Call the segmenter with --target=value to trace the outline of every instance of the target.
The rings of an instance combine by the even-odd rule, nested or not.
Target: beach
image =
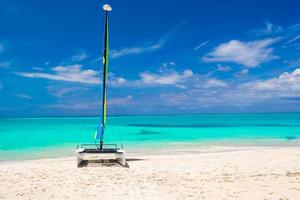
[[[0,59],[0,200],[187,200],[300,200],[300,28],[299,1],[198,1],[194,0],[180,1],[71,1],[28,1],[0,1]]]
[[[129,167],[125,168],[118,165],[105,165],[97,163],[92,163],[85,167],[77,168],[75,157],[0,162],[0,199],[100,199],[211,199],[299,199],[300,195],[300,147],[283,147],[261,148],[248,148],[226,151],[199,153],[187,153],[144,155],[127,154]]]

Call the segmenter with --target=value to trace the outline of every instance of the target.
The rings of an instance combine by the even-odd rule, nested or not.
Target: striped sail
[[[106,84],[108,71],[109,55],[109,51],[108,34],[108,12],[106,12],[105,32],[104,47],[103,66],[104,64],[103,75],[103,113],[102,126],[105,126],[106,122]]]

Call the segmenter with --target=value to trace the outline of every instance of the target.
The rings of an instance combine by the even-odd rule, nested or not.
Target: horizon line
[[[294,112],[240,112],[216,113],[192,113],[186,114],[182,113],[176,114],[129,114],[111,115],[106,116],[109,117],[117,117],[136,116],[178,116],[197,115],[231,115],[254,114],[300,114],[299,110]],[[70,118],[89,117],[99,117],[99,115],[58,115],[48,116],[44,116],[40,115],[42,116],[16,116],[14,117],[10,116],[4,117],[0,116],[0,119],[9,119],[28,118]]]

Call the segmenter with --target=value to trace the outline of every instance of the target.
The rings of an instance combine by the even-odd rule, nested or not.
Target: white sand
[[[181,155],[159,155],[136,157],[144,160],[133,161],[129,162],[130,168],[124,168],[117,166],[106,166],[92,165],[81,168],[76,168],[76,158],[49,159],[30,161],[9,162],[0,164],[0,199],[93,199],[208,199],[248,199],[252,200],[261,199],[300,199],[300,147],[286,147],[284,148],[261,149],[216,153],[208,153]]]

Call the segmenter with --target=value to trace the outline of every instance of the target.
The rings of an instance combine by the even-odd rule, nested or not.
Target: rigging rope
[[[89,130],[89,128],[87,128],[88,120],[88,118],[91,118],[87,116],[89,112],[89,108],[92,102],[92,99],[94,98],[87,98],[87,102],[84,106],[83,111],[84,109],[83,115],[83,119],[84,117],[81,127],[81,131],[80,131],[78,144],[80,144],[82,141],[83,132],[87,131],[88,132]],[[90,134],[91,134],[92,137],[92,133],[88,133]],[[92,116],[91,119],[93,119]]]
[[[122,148],[123,146],[123,141],[122,132],[120,130],[119,116],[114,116],[116,117],[112,118],[116,120],[111,120],[111,122],[115,121],[115,124],[114,124],[116,132],[117,132],[117,136],[119,137],[119,141],[121,145]],[[112,87],[110,83],[109,86],[108,94],[111,98],[111,100],[116,98],[114,94],[113,88]],[[112,106],[108,106],[110,107],[107,109],[113,111],[110,113],[117,113],[116,111],[116,107],[114,105],[110,105]],[[110,76],[109,79],[111,80]],[[113,128],[112,130],[114,130]],[[109,102],[109,99],[108,100]]]

